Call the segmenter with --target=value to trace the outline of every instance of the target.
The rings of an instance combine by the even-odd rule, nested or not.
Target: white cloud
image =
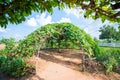
[[[59,22],[70,22],[72,21],[68,18],[65,18],[63,16]]]
[[[0,28],[0,33],[5,32],[6,32],[6,30],[2,28]]]
[[[44,24],[52,23],[52,18],[49,14],[46,18],[46,13],[42,13],[41,15],[37,15],[36,18],[37,23],[41,26],[46,25]]]
[[[19,34],[15,34],[14,37],[17,41],[24,38],[25,37]]]
[[[83,30],[87,33],[90,31],[88,30],[90,29],[86,28]]]
[[[36,16],[31,18],[27,21],[27,25],[31,26],[32,27],[36,27],[45,25],[51,23],[55,23],[52,21],[52,17],[50,15],[46,16],[46,13],[42,13],[41,15],[36,15]],[[60,22],[70,22],[72,21],[68,18],[62,17],[59,21],[55,21],[59,23]]]
[[[76,8],[72,8],[72,9],[67,8],[65,9],[64,10],[67,15],[73,15],[77,17],[78,19],[80,16],[80,9]],[[82,12],[84,12],[83,10]]]
[[[35,18],[31,17],[33,18],[30,18],[27,22],[28,25],[32,27],[34,27],[38,26],[36,21]]]
[[[41,15],[38,15],[29,19],[27,22],[28,25],[32,27],[42,26],[49,23],[52,23],[52,18],[49,14],[46,18],[46,13],[42,13]]]
[[[15,34],[15,37],[18,38],[22,37],[23,36],[19,34]]]

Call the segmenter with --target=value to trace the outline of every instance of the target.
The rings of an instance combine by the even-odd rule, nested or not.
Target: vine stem
[[[38,67],[38,63],[39,55],[39,51],[37,51],[36,56],[36,73],[37,75]]]

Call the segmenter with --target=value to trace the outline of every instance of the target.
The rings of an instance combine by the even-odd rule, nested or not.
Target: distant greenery
[[[120,27],[119,25],[118,30],[116,33],[116,40],[120,41]]]
[[[101,32],[100,37],[99,35],[99,39],[106,39],[108,43],[109,42],[113,41],[117,40],[115,41],[120,41],[120,30],[118,26],[118,31],[113,27],[109,25],[104,25],[104,26],[100,28],[99,32]]]
[[[116,72],[120,73],[120,48],[116,48],[106,47],[100,47],[100,53],[95,55],[95,56],[99,62],[103,64],[106,69],[107,74],[108,73],[112,71],[116,71]]]

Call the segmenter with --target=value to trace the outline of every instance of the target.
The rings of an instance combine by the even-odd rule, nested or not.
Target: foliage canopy
[[[120,20],[120,17],[119,19],[120,13],[120,11],[117,10],[115,10],[120,8],[120,1],[118,0],[0,0],[0,26],[2,27],[6,27],[8,23],[17,24],[18,24],[26,20],[26,17],[30,15],[32,12],[33,11],[43,13],[41,12],[49,11],[47,12],[52,13],[54,7],[58,7],[60,9],[64,9],[65,7],[66,6],[70,8],[77,8],[75,7],[85,10],[84,16],[88,18],[91,17],[94,19],[101,18],[102,21],[108,20],[114,22],[118,22],[119,24]]]
[[[49,24],[41,27],[26,37],[26,39],[22,40],[14,52],[18,53],[16,54],[20,53],[20,54],[25,56],[25,55],[27,56],[32,55],[36,51],[41,49],[42,48],[67,48],[78,49],[82,49],[89,54],[89,56],[93,55],[93,53],[98,53],[99,51],[98,47],[94,40],[91,38],[89,34],[87,34],[82,30],[76,26],[70,23],[55,23],[53,24]]]

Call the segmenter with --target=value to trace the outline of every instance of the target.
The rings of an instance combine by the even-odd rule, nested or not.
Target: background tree
[[[99,39],[106,39],[110,42],[112,40],[116,40],[116,36],[117,32],[115,28],[109,25],[104,25],[104,26],[100,28],[99,32],[101,32],[100,37],[99,35]]]
[[[119,41],[120,41],[120,27],[119,25],[118,30],[116,33],[116,40]]]
[[[27,16],[31,15],[32,11],[39,12],[41,13],[47,11],[52,14],[54,6],[55,7],[57,7],[60,9],[66,8],[64,7],[66,6],[70,8],[74,8],[78,7],[79,9],[83,9],[85,11],[84,16],[87,18],[92,17],[94,19],[101,18],[102,21],[108,20],[114,22],[120,22],[120,11],[117,10],[115,10],[120,8],[120,1],[118,0],[0,0],[0,26],[2,27],[6,27],[8,23],[17,24],[21,23],[21,22],[25,21]]]

